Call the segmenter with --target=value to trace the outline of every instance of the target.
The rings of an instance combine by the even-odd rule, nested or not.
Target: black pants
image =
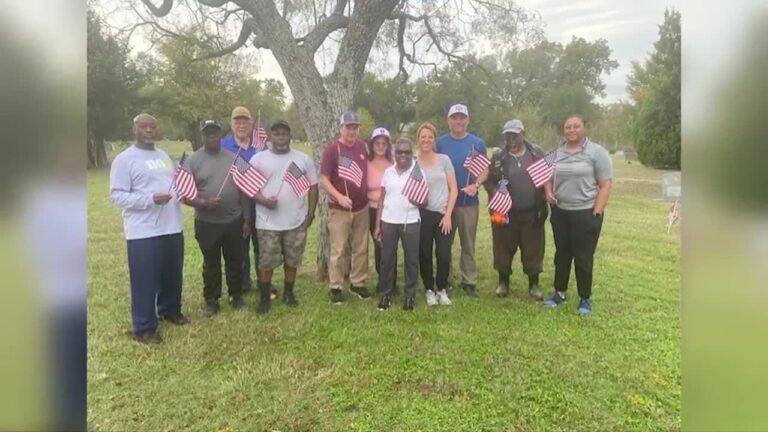
[[[453,239],[456,230],[455,216],[452,220],[452,231],[448,234],[443,234],[439,224],[444,215],[440,213],[420,208],[421,226],[419,246],[419,265],[422,281],[426,290],[435,290],[435,282],[437,285],[437,290],[447,289]],[[436,257],[436,276],[433,275],[433,243],[435,247]]]
[[[216,301],[220,298],[222,290],[221,263],[222,253],[225,261],[225,270],[229,297],[237,297],[242,295],[242,263],[243,259],[242,236],[242,220],[238,219],[234,222],[222,224],[209,223],[195,219],[195,235],[203,256],[203,275],[204,289],[203,294],[206,302]]]
[[[602,225],[602,216],[593,216],[593,209],[579,210],[563,210],[555,206],[552,210],[551,221],[556,251],[554,259],[555,268],[554,287],[557,291],[565,292],[568,288],[572,261],[575,265],[575,271],[578,293],[581,298],[587,299],[591,297],[593,274],[593,259]]]
[[[394,277],[397,264],[397,256],[398,240],[402,241],[404,253],[405,285],[405,298],[414,298],[418,276],[418,268],[419,232],[420,226],[419,222],[407,224],[393,224],[382,222],[381,226],[382,234],[382,251],[381,270],[379,274],[379,289],[382,295],[392,295],[395,281]]]

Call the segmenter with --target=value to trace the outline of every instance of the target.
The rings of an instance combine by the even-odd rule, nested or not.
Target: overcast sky
[[[568,43],[574,35],[591,41],[601,38],[606,39],[613,52],[613,58],[619,62],[619,67],[605,78],[607,96],[600,102],[612,102],[626,98],[626,76],[633,60],[644,60],[653,48],[653,43],[658,39],[658,27],[663,21],[665,8],[676,7],[679,11],[681,0],[590,0],[565,2],[561,0],[521,0],[521,5],[539,12],[544,23],[547,40]],[[275,78],[285,82],[279,67],[268,51],[260,50],[262,63],[259,78]]]

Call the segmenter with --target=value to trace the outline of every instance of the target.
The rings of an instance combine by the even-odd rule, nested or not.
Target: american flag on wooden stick
[[[356,185],[356,187],[360,188],[362,184],[363,173],[361,169],[353,159],[345,155],[339,154],[338,165],[338,174],[340,178],[347,180]]]
[[[428,192],[428,188],[426,180],[417,162],[415,163],[405,184],[403,191],[403,195],[410,200],[419,204],[423,203],[427,196]]]
[[[512,206],[512,200],[507,188],[507,180],[502,179],[498,184],[496,191],[488,204],[488,208],[492,211],[505,215],[509,212]]]
[[[259,125],[254,127],[252,136],[251,145],[255,148],[256,152],[259,152],[266,149],[266,144],[269,138],[267,131],[261,126]]]
[[[186,152],[184,152],[175,171],[173,185],[173,189],[177,194],[179,200],[186,200],[190,201],[196,199],[198,192],[194,178],[188,169],[183,165],[186,160]]]
[[[311,187],[310,182],[306,174],[295,162],[292,162],[286,170],[283,176],[283,180],[288,182],[296,195],[301,199]]]
[[[554,173],[555,167],[556,154],[557,150],[555,149],[550,152],[540,159],[526,168],[526,170],[531,178],[535,187],[539,187],[551,179]]]
[[[491,163],[490,159],[488,159],[486,155],[478,151],[473,147],[470,152],[468,156],[464,159],[463,167],[468,170],[470,174],[471,174],[477,178]]]
[[[250,198],[253,199],[264,186],[268,180],[264,175],[238,155],[233,162],[230,168],[234,183],[240,191]]]

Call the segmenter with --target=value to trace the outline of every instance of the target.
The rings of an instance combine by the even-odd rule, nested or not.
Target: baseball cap
[[[272,123],[271,127],[270,125],[270,130],[274,130],[279,128],[281,127],[286,128],[290,133],[291,129],[290,126],[286,120],[280,119]]]
[[[221,126],[217,120],[213,119],[207,119],[200,122],[200,131],[203,131],[209,128],[213,128],[214,127],[220,130],[221,130]]]
[[[231,119],[242,118],[252,119],[252,117],[250,111],[246,108],[242,106],[238,106],[233,109],[231,116]]]
[[[373,130],[371,137],[371,141],[372,140],[379,136],[385,136],[389,139],[391,139],[390,134],[386,128],[381,127]]]
[[[503,127],[503,133],[519,133],[525,130],[522,121],[517,119],[513,119],[506,122]]]
[[[357,113],[352,111],[347,111],[342,113],[339,119],[339,125],[342,126],[348,124],[355,124],[359,125],[360,121],[359,117]]]
[[[455,104],[450,107],[450,108],[448,112],[448,117],[449,117],[455,114],[464,114],[465,116],[469,116],[468,109],[466,105],[460,104]]]

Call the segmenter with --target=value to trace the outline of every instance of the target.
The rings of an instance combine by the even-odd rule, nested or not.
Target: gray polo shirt
[[[586,138],[581,150],[575,153],[566,153],[564,144],[558,147],[555,166],[554,183],[554,191],[557,201],[557,207],[566,210],[583,210],[593,208],[598,191],[598,181],[612,178],[612,162],[608,151],[600,145]]]
[[[229,223],[239,219],[250,220],[251,211],[249,201],[240,191],[234,183],[229,171],[235,156],[230,152],[223,149],[216,153],[208,153],[204,148],[200,148],[188,158],[188,166],[195,180],[198,190],[198,196],[202,198],[215,198],[221,188],[220,203],[215,209],[195,209],[195,218],[207,223]]]

